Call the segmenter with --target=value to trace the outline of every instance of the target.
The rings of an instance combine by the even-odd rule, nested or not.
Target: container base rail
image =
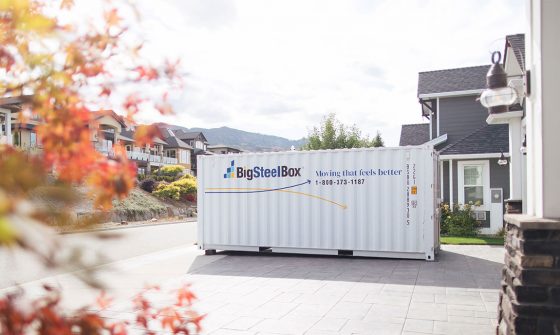
[[[349,256],[357,257],[378,258],[416,259],[419,260],[434,261],[436,260],[437,250],[428,253],[414,252],[375,251],[351,250],[329,249],[307,248],[277,247],[238,246],[212,245],[204,246],[205,255],[215,255],[217,250],[230,251],[235,251],[261,253],[296,254],[307,255]]]

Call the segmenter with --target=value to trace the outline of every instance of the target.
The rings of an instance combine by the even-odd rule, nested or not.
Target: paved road
[[[132,227],[123,229],[107,231],[100,233],[81,233],[62,235],[61,239],[65,246],[64,250],[58,254],[67,256],[72,248],[80,247],[88,264],[97,265],[105,264],[167,249],[182,246],[192,246],[196,239],[196,222],[156,225],[141,227]],[[0,249],[0,288],[8,287],[18,283],[23,283],[65,272],[73,271],[69,269],[63,270],[45,269],[43,265],[33,256],[25,252]],[[110,239],[101,239],[94,237],[99,234],[106,236],[117,236]]]
[[[195,305],[196,311],[208,314],[203,323],[203,334],[228,335],[296,334],[300,335],[403,334],[494,334],[496,328],[498,296],[504,252],[503,247],[485,246],[444,246],[436,262],[413,260],[327,257],[315,256],[262,254],[232,252],[206,256],[192,244],[196,228],[194,224],[181,224],[173,226],[146,227],[123,230],[123,239],[101,243],[89,239],[87,234],[63,237],[88,248],[101,248],[112,257],[113,263],[99,268],[98,273],[114,303],[100,313],[109,319],[134,321],[132,297],[148,284],[159,284],[162,290],[154,294],[155,301],[166,303],[173,300],[173,290],[185,283],[191,283],[194,291],[200,299]],[[74,309],[92,303],[100,292],[90,289],[72,274],[60,274],[43,279],[27,282],[22,286],[28,296],[33,297],[43,294],[41,284],[47,282],[63,289],[63,307]],[[41,274],[30,274],[29,264],[16,263],[23,279],[43,278]]]

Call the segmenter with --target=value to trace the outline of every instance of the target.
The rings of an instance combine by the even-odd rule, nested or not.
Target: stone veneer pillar
[[[498,321],[497,334],[560,334],[560,221],[547,219],[536,218],[531,216],[516,214],[505,214],[506,234],[505,245],[506,251],[498,309],[499,314]]]

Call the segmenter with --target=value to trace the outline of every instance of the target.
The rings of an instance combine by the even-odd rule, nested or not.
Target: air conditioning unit
[[[474,211],[472,214],[472,216],[475,220],[480,221],[486,221],[487,219],[487,215],[486,211]]]

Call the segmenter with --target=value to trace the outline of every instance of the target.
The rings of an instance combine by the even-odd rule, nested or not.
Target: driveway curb
[[[192,220],[173,222],[150,223],[148,224],[128,225],[124,225],[117,227],[99,228],[95,229],[91,229],[71,231],[67,231],[59,232],[60,235],[74,234],[85,233],[90,233],[108,231],[126,229],[130,229],[144,227],[150,227],[164,225],[181,224],[197,222],[196,217],[195,220],[190,221]]]

